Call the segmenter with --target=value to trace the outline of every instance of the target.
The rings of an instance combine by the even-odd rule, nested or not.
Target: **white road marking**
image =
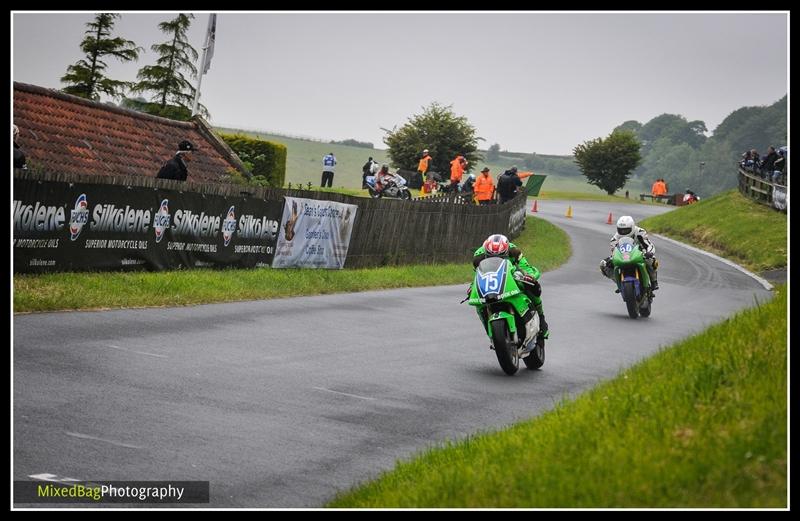
[[[81,439],[85,439],[103,442],[122,447],[136,449],[142,449],[143,447],[125,443],[106,439],[80,433],[68,432],[65,431],[65,434],[69,436]]]
[[[659,239],[666,241],[693,251],[710,257],[732,267],[753,278],[767,290],[772,290],[773,286],[768,281],[757,275],[749,271],[743,267],[729,260],[709,252],[687,244],[652,232],[650,235]]]
[[[162,358],[169,358],[165,355],[158,354],[145,352],[134,350],[129,349],[118,346],[112,345],[107,345],[106,347],[127,352],[149,356],[157,357]]]
[[[332,393],[365,400],[369,400],[371,401],[376,399],[374,398],[368,397],[347,393],[337,391],[320,387],[313,387],[313,389]]]

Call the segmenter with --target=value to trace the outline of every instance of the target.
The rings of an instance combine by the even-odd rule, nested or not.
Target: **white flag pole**
[[[211,41],[212,35],[211,33],[213,14],[210,14],[204,43],[202,57],[200,63],[200,69],[198,72],[198,78],[195,96],[191,116],[197,115],[200,95],[200,89],[203,75],[204,75],[207,69],[206,62],[207,53],[209,48],[212,43]]]

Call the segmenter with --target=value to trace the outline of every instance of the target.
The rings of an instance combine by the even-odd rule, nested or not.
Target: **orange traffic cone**
[[[610,211],[606,224],[613,224],[612,219],[612,214]]]
[[[572,218],[572,211],[571,204],[568,208],[566,215],[567,218]]]
[[[532,212],[538,212],[537,200],[534,200],[534,202],[532,208]]]

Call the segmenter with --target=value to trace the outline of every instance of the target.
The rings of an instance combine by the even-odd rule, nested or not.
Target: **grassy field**
[[[367,507],[477,507],[576,508],[627,507],[686,508],[787,507],[787,292],[783,286],[772,301],[744,312],[625,371],[620,376],[538,418],[497,433],[488,433],[430,450],[415,459],[401,463],[380,478],[335,499],[327,506],[340,508]]]
[[[472,276],[471,263],[458,264],[388,267],[353,270],[324,270],[276,269],[266,268],[246,270],[184,270],[161,272],[96,273],[62,273],[42,275],[15,275],[13,298],[15,312],[172,306],[358,291],[446,284],[468,283]],[[526,254],[531,263],[543,270],[551,270],[566,262],[571,253],[569,239],[563,231],[541,219],[528,217],[525,231],[515,241]]]
[[[390,163],[385,149],[372,149],[343,145],[338,145],[271,134],[224,128],[217,128],[224,133],[240,133],[287,145],[287,169],[286,182],[295,185],[299,183],[305,185],[309,182],[318,187],[321,180],[321,165],[322,157],[332,151],[338,160],[334,180],[334,188],[360,190],[362,177],[362,166],[370,156],[380,163]],[[584,182],[582,177],[549,175],[543,186],[543,191],[567,192],[602,195],[606,192]],[[480,162],[479,167],[472,170],[477,174],[484,165],[489,167],[494,178],[505,170],[515,165],[524,170],[521,160],[515,157],[506,157],[501,154],[498,162]],[[630,192],[637,194],[642,191],[640,184],[633,181],[629,185]],[[546,172],[536,171],[537,174],[549,174]]]
[[[786,266],[788,246],[787,215],[747,199],[736,190],[732,190],[662,215],[647,218],[638,224],[650,232],[659,233],[697,246],[732,260],[754,271],[761,271]]]

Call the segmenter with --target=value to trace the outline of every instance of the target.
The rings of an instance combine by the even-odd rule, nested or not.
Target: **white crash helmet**
[[[630,216],[621,216],[618,220],[616,225],[617,227],[617,234],[621,237],[633,237],[633,232],[636,226],[634,219]]]

